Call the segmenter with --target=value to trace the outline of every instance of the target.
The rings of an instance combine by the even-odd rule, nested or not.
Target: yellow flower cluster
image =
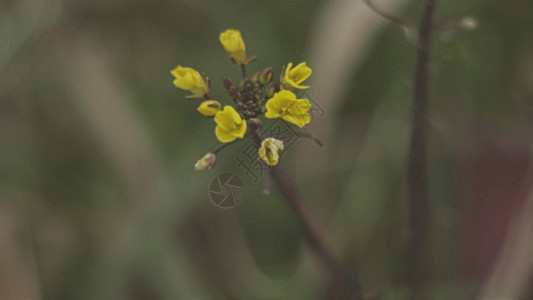
[[[175,77],[173,82],[176,87],[192,93],[186,99],[204,98],[197,108],[198,112],[204,116],[213,118],[216,124],[215,133],[218,140],[224,144],[200,159],[194,167],[198,170],[204,170],[211,167],[216,163],[216,153],[229,144],[248,135],[252,137],[258,145],[258,156],[262,161],[271,166],[277,165],[279,161],[279,152],[284,149],[283,141],[270,137],[263,138],[260,132],[261,121],[257,118],[264,114],[267,119],[280,118],[301,128],[310,122],[309,110],[312,106],[308,99],[298,99],[294,91],[300,89],[306,89],[310,87],[303,84],[312,74],[312,70],[305,62],[299,63],[295,67],[291,61],[281,72],[278,84],[274,80],[274,72],[272,68],[268,68],[249,77],[246,74],[246,66],[256,58],[247,56],[245,44],[240,31],[233,29],[228,29],[220,34],[219,39],[221,44],[233,63],[241,67],[243,75],[242,81],[238,84],[227,78],[223,80],[223,84],[235,105],[233,106],[228,105],[224,106],[218,101],[210,98],[208,94],[210,90],[210,79],[192,68],[179,65],[170,72]]]

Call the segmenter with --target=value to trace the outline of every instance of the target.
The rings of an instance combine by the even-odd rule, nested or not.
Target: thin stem
[[[307,242],[319,260],[325,271],[326,275],[331,282],[332,291],[331,298],[344,298],[348,295],[352,295],[351,299],[358,299],[361,295],[361,286],[359,282],[356,278],[351,278],[351,282],[347,282],[343,272],[334,256],[326,246],[324,240],[311,215],[307,209],[301,196],[288,176],[287,176],[277,167],[272,167],[270,171],[271,176],[278,189],[287,201],[295,215],[303,230],[304,237]]]
[[[310,133],[309,132],[298,129],[295,129],[296,133],[299,137],[307,138],[313,140],[318,146],[323,147],[324,147],[324,145],[317,137]]]
[[[243,79],[247,78],[246,66],[247,65],[243,63],[243,64],[240,65]]]
[[[228,146],[236,142],[238,140],[233,141],[228,143],[226,143],[222,144],[217,147],[217,148],[212,151],[211,152],[211,153],[216,154],[223,149]]]
[[[359,282],[356,278],[352,278],[351,282],[346,282],[347,280],[334,256],[326,246],[321,234],[307,209],[301,196],[289,178],[277,167],[271,167],[269,170],[270,176],[280,192],[287,201],[295,215],[303,231],[304,237],[319,260],[325,271],[326,275],[330,281],[332,290],[329,298],[336,299],[340,299],[344,297],[350,293],[353,299],[358,299],[361,295],[361,286]],[[264,138],[258,129],[253,132],[253,137],[258,146]]]
[[[419,34],[417,52],[417,58],[414,77],[414,98],[412,122],[412,132],[408,162],[409,216],[411,234],[410,243],[407,255],[408,272],[407,276],[409,285],[413,293],[413,299],[422,299],[425,282],[424,261],[424,252],[427,242],[427,231],[429,215],[429,208],[427,170],[427,155],[426,151],[427,143],[426,137],[427,125],[425,119],[428,94],[430,41],[433,27],[433,16],[437,0],[426,0],[424,14],[419,26]]]

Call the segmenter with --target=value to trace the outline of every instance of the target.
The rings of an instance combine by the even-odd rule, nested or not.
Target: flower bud
[[[205,170],[214,166],[216,162],[216,154],[212,153],[207,153],[206,155],[196,162],[195,167],[196,170],[201,171]]]
[[[255,118],[250,118],[248,121],[248,125],[251,129],[255,130],[261,128],[261,121],[259,119]]]
[[[260,78],[260,74],[261,73],[257,72],[255,73],[254,73],[250,79],[251,83],[255,83],[254,84],[258,82],[259,82]]]
[[[223,84],[226,89],[228,90],[232,87],[234,86],[233,82],[232,80],[228,78],[224,78],[223,80]]]
[[[276,93],[278,89],[277,85],[273,82],[272,82],[267,86],[265,91],[268,98],[271,98]]]
[[[228,91],[228,94],[232,97],[236,96],[238,91],[236,87],[235,86],[231,86]]]
[[[274,75],[274,72],[272,68],[267,68],[260,74],[259,81],[261,84],[266,85],[273,81],[272,80],[272,79]]]
[[[200,98],[204,96],[209,90],[209,81],[206,77],[202,77],[199,72],[192,68],[186,67],[178,66],[170,72],[176,78],[173,82],[175,86],[181,89],[192,92],[192,95],[186,98]]]
[[[197,109],[201,114],[207,117],[211,117],[215,116],[217,112],[221,110],[221,104],[217,101],[212,99],[210,100],[203,101]]]
[[[229,29],[220,34],[219,38],[221,43],[228,54],[234,63],[239,65],[248,63],[247,61],[246,54],[245,45],[241,35],[240,31],[232,29]]]
[[[274,166],[278,164],[279,158],[279,154],[278,152],[284,149],[283,141],[273,138],[267,138],[262,141],[261,146],[258,151],[259,157],[265,162],[269,165]]]

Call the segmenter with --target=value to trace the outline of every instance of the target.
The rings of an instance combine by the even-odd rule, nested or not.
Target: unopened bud
[[[223,80],[223,84],[226,89],[228,90],[232,87],[234,86],[233,82],[232,80],[228,78],[224,78]]]
[[[203,101],[197,109],[201,114],[207,117],[211,117],[215,116],[217,112],[221,110],[221,106],[220,102],[210,99],[212,100],[209,100]]]
[[[236,87],[235,86],[231,86],[228,91],[229,95],[232,97],[236,96],[238,91]]]
[[[259,119],[255,118],[252,118],[248,120],[248,127],[249,125],[251,129],[257,129],[261,128],[261,121]]]
[[[197,162],[195,165],[195,169],[199,171],[202,171],[207,169],[210,168],[215,165],[216,161],[216,154],[212,153],[207,153],[206,155],[199,160]]]
[[[273,97],[273,96],[276,92],[278,88],[276,84],[273,82],[271,82],[266,88],[265,93],[266,91],[266,95],[270,98]]]
[[[259,77],[259,82],[264,85],[271,83],[274,75],[274,72],[272,68],[266,68],[266,69],[262,71],[261,75]]]
[[[261,73],[257,72],[255,73],[254,73],[250,79],[251,82],[253,83],[257,83],[260,79],[260,74]]]

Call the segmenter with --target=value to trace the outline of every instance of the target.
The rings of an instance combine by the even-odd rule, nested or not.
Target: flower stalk
[[[308,210],[305,205],[303,199],[293,183],[278,167],[271,167],[270,172],[272,180],[291,208],[297,220],[301,227],[304,238],[319,261],[323,268],[330,285],[329,298],[334,299],[344,299],[347,297],[350,299],[359,299],[362,295],[361,290],[361,286],[357,278],[348,279],[345,275],[337,260],[325,243],[322,235]]]
[[[222,145],[205,155],[194,166],[199,172],[215,166],[217,153],[229,145],[251,135],[258,147],[257,158],[261,163],[268,165],[267,172],[292,209],[302,229],[304,237],[317,257],[330,284],[329,299],[357,299],[360,295],[361,286],[357,280],[348,281],[334,256],[326,246],[323,239],[294,184],[276,167],[280,158],[280,153],[285,148],[282,139],[276,135],[263,137],[260,130],[262,125],[260,118],[274,119],[279,118],[303,129],[311,120],[309,113],[312,105],[308,99],[298,99],[294,91],[309,88],[304,82],[312,75],[312,69],[304,62],[295,65],[291,62],[282,69],[278,82],[274,77],[274,70],[270,68],[255,72],[248,78],[246,66],[256,58],[246,56],[246,47],[239,30],[229,29],[220,34],[219,40],[232,62],[240,67],[243,76],[239,84],[228,78],[223,79],[222,83],[234,105],[223,105],[216,100],[209,98],[210,80],[192,68],[179,66],[170,72],[175,77],[174,84],[177,88],[193,93],[189,98],[206,98],[196,110],[205,117],[213,118],[216,124],[215,135]],[[270,192],[270,182],[265,183],[265,192]],[[320,145],[322,144],[313,136],[308,133],[305,137],[312,138]]]

